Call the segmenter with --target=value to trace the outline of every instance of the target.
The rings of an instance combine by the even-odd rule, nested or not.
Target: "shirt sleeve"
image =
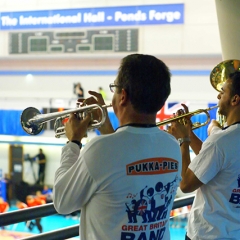
[[[216,176],[216,175],[221,169],[222,168],[224,159],[222,153],[216,144],[212,142],[207,141],[203,143],[202,148],[198,155],[193,159],[189,166],[189,168],[201,182],[205,184],[209,182],[210,180]]]
[[[87,166],[82,156],[81,156],[79,147],[74,143],[69,142],[67,145],[62,148],[62,153],[61,157],[60,166],[55,173],[55,177],[53,189],[53,200],[55,208],[59,213],[64,214],[68,214],[80,209],[80,208],[86,204],[92,195],[96,190],[97,186],[94,180],[89,173]]]
[[[213,126],[211,131],[210,134],[222,133],[220,132],[224,131],[220,128],[216,126]]]

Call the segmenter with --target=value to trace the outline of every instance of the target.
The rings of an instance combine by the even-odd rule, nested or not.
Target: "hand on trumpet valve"
[[[169,133],[175,137],[176,139],[189,137],[189,128],[191,128],[191,125],[189,120],[185,120],[185,124],[183,124],[179,123],[179,120],[172,122],[170,126],[168,128],[168,133]]]
[[[98,129],[101,133],[102,134],[109,134],[114,132],[112,125],[108,116],[107,107],[111,105],[106,105],[104,100],[101,94],[94,91],[88,91],[88,92],[91,96],[92,97],[83,100],[81,99],[78,100],[86,105],[88,105],[97,104],[103,107],[103,109],[106,118],[104,122]],[[100,122],[102,118],[102,114],[100,110],[101,109],[95,109],[91,111],[91,114],[92,122]],[[104,107],[105,105],[105,109]]]
[[[86,99],[80,99],[79,98],[78,103],[80,103],[80,106],[85,106],[94,104],[98,104],[102,106],[106,105],[101,94],[94,91],[88,91],[89,94],[92,95],[92,96]],[[93,109],[95,110],[91,110],[92,117],[92,121],[100,121],[101,119],[101,113],[99,109]]]
[[[91,118],[89,114],[86,115],[84,119],[80,120],[76,115],[77,114],[71,113],[68,120],[65,125],[65,133],[69,141],[76,140],[80,141],[81,143],[82,138],[86,136],[86,133],[91,121]]]
[[[192,123],[190,119],[192,115],[188,115],[188,116],[178,119],[177,120],[172,122],[170,126],[168,128],[168,132],[173,135],[176,139],[181,138],[189,137],[191,133],[192,129]],[[175,115],[174,113],[174,117],[183,115],[187,113],[189,113],[188,107],[184,104],[182,104],[182,105],[184,109],[179,109]]]
[[[78,101],[77,102],[82,104],[82,106],[86,105],[97,104],[101,105],[105,105],[105,103],[101,94],[94,91],[88,91],[89,94],[93,96],[90,97],[85,99],[78,99]]]
[[[191,119],[192,115],[189,115],[185,117],[178,120],[179,122],[180,123],[184,125],[189,124],[191,126],[190,131],[192,128],[192,124]],[[185,104],[180,104],[182,105],[184,109],[179,109],[177,112],[177,116],[181,116],[182,115],[187,114],[189,113],[189,109],[188,108]]]

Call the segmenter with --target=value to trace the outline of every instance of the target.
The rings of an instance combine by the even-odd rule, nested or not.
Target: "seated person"
[[[44,185],[42,192],[42,196],[43,194],[46,198],[46,203],[51,203],[52,201],[52,189],[50,188],[46,185]]]
[[[6,202],[1,196],[0,199],[0,214],[3,213],[7,212],[9,208],[9,206],[8,202]],[[3,229],[4,229],[4,226],[0,227]]]

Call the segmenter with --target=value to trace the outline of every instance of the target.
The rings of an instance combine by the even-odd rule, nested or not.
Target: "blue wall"
[[[22,110],[0,110],[0,135],[4,135],[25,136],[29,136],[22,128],[20,121]],[[194,131],[199,138],[204,141],[207,137],[207,127],[208,125],[204,126],[195,130]],[[116,116],[113,112],[109,112],[109,117],[114,129],[115,129],[120,125]],[[205,114],[199,114],[197,115],[196,115],[191,118],[192,122],[201,122],[201,123],[206,121],[206,117]],[[213,110],[209,112],[210,116],[211,119],[215,119],[216,113],[216,109]],[[99,134],[98,130],[95,131]]]

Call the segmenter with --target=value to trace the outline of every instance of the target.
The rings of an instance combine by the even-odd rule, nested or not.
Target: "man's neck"
[[[227,125],[229,126],[235,123],[240,122],[240,108],[236,108],[236,109],[228,114],[227,119]]]
[[[119,119],[120,125],[121,126],[134,123],[137,124],[155,124],[156,122],[156,114],[147,114],[139,113],[135,111],[128,111],[127,108]]]

